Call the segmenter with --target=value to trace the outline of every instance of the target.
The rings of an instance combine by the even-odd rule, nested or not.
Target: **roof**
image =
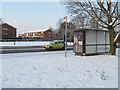
[[[49,28],[51,27],[44,29],[40,29],[32,31],[23,32],[23,33],[27,33],[38,32],[44,32],[52,28]]]
[[[104,30],[96,29],[92,29],[80,28],[81,29],[77,29],[73,32],[85,31],[101,31],[108,32],[108,30]]]
[[[7,25],[11,27],[17,29],[15,27],[7,23],[2,23],[2,25]]]
[[[55,41],[65,41],[63,40],[52,40]]]

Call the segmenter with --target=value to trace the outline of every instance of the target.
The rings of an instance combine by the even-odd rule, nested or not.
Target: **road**
[[[20,53],[33,52],[44,52],[48,51],[41,46],[21,46],[23,47],[19,46],[20,47],[16,46],[18,47],[0,47],[3,49],[0,50],[0,54],[4,54],[15,53]],[[71,47],[67,47],[67,50],[73,50],[73,48]],[[53,51],[53,50],[52,49],[52,51]],[[55,50],[54,49],[54,51],[55,51]]]

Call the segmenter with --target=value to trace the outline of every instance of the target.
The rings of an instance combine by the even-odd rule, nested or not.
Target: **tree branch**
[[[103,23],[108,26],[110,25],[108,24],[98,17],[92,6],[91,2],[89,2],[90,6],[91,9],[96,18]]]
[[[97,3],[103,12],[106,13],[107,11],[104,7],[102,2],[100,0],[96,0],[97,2]]]
[[[118,25],[120,25],[120,23],[117,24],[113,26],[114,28]]]
[[[113,26],[118,19],[118,16],[113,22],[111,26]]]
[[[112,13],[111,13],[113,17],[113,13],[114,14],[116,9],[118,6],[118,2],[116,2],[116,6],[115,4],[114,9]]]
[[[109,27],[101,24],[94,18],[97,24],[105,28],[107,28]]]

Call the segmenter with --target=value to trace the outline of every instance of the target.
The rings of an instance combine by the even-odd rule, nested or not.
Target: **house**
[[[6,23],[2,23],[2,32],[1,30],[2,35],[2,39],[9,39],[16,38],[16,28],[11,25],[10,25]]]
[[[50,29],[49,29],[43,32],[43,39],[48,39],[49,40],[54,38],[54,32]]]
[[[33,31],[25,32],[21,34],[18,35],[21,37],[31,37],[35,38],[36,37],[40,39],[47,40],[52,40],[54,37],[54,33],[52,29],[53,28],[48,28],[46,29]]]

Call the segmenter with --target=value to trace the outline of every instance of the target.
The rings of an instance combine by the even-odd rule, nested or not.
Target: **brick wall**
[[[12,38],[16,38],[16,28],[15,28],[12,26],[6,23],[3,23],[2,26],[2,37],[3,39]]]

